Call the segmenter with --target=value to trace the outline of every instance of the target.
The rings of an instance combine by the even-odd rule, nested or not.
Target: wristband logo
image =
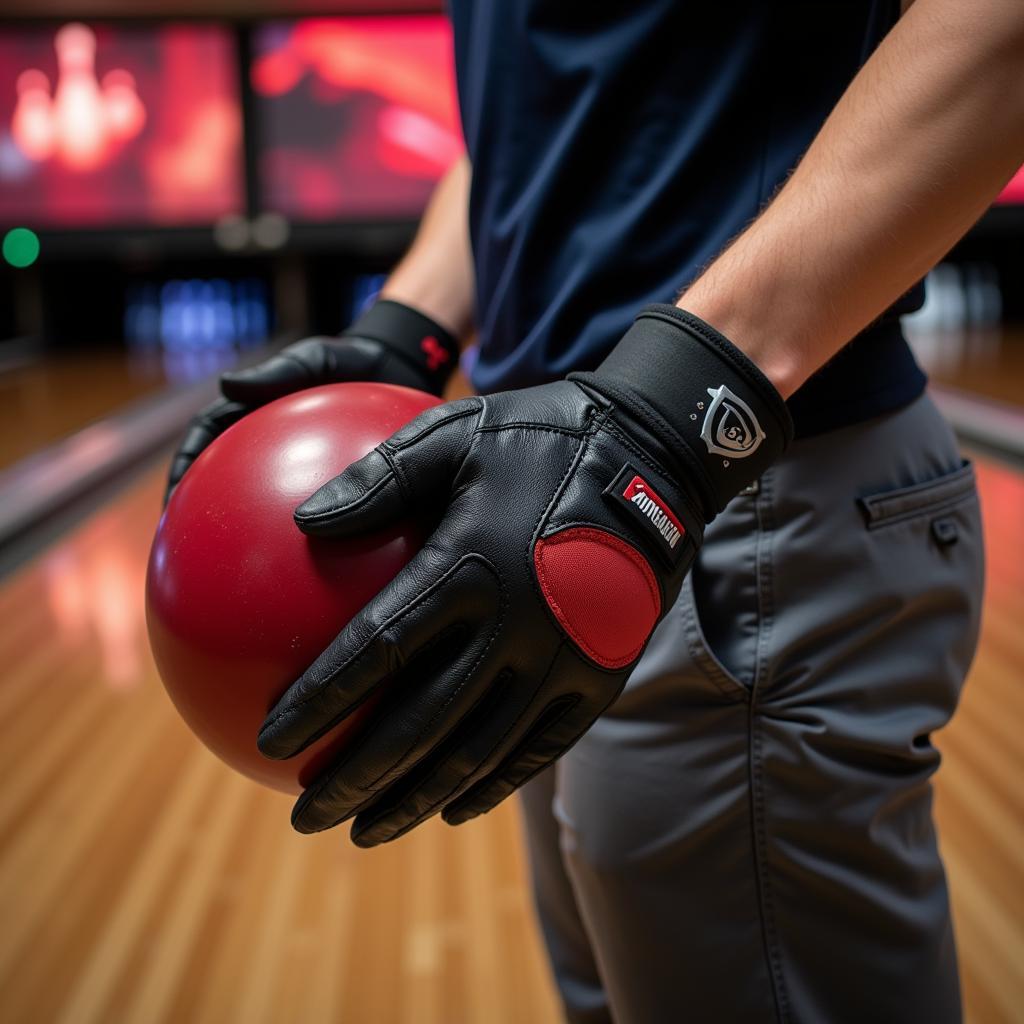
[[[450,354],[433,335],[421,339],[420,348],[426,356],[427,366],[430,371],[437,370],[451,359]]]
[[[766,436],[751,408],[724,385],[716,389],[708,388],[707,392],[713,400],[705,415],[700,435],[710,454],[742,458],[754,453]]]

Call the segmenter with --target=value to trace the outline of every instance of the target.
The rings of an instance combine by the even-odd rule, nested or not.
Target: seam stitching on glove
[[[330,784],[334,782],[344,771],[358,753],[358,745],[356,748],[328,768],[322,777],[315,782],[300,799],[303,805],[303,810],[312,803],[318,801]],[[457,623],[443,629],[414,652],[407,661],[423,656],[457,630],[462,628],[462,624]],[[318,739],[333,729],[346,717],[370,697],[371,690],[344,712],[338,716],[319,734]],[[373,800],[377,793],[372,793],[356,809],[348,811],[328,824],[315,831],[324,831],[334,827],[353,815]],[[365,792],[361,787],[356,787],[357,792]]]
[[[558,749],[555,754],[517,780],[514,773],[515,764],[529,754],[530,746],[510,752],[504,763],[493,772],[491,781],[482,780],[479,790],[471,797],[472,789],[462,796],[457,803],[462,803],[463,807],[473,806],[473,813],[454,821],[447,819],[449,824],[460,824],[489,811],[510,794],[525,785],[534,777],[556,761],[581,738],[586,730],[582,730],[568,742]],[[556,728],[582,701],[581,695],[575,694],[576,700],[566,706],[560,714],[535,738],[538,742]],[[494,800],[495,793],[502,794]],[[613,699],[621,692],[621,687]]]
[[[370,653],[372,643],[396,621],[418,604],[426,604],[437,599],[441,588],[452,576],[470,561],[484,565],[491,574],[495,575],[490,563],[480,555],[472,553],[461,558],[424,591],[420,592],[398,609],[374,630],[361,645],[360,649],[339,665],[332,668],[315,690],[307,694],[276,715],[265,727],[271,728],[284,717],[292,714],[316,698],[341,675]],[[293,753],[300,752],[331,728],[366,699],[366,694],[337,713],[331,724],[322,730],[311,740]]]
[[[395,444],[394,434],[390,440],[392,449],[400,451],[418,442],[435,430],[450,423],[482,411],[483,405],[480,399],[468,399],[475,403],[473,406],[448,413],[423,427],[414,435],[408,438],[403,438]],[[400,434],[402,430],[395,432]]]
[[[487,642],[472,663],[461,675],[458,685],[448,695],[442,704],[435,711],[403,753],[392,766],[368,783],[372,787],[376,786],[398,766],[400,766],[436,723],[445,716],[447,710],[465,688],[468,682],[485,658],[502,628],[507,606],[507,596],[501,580],[484,559],[480,562],[485,566],[498,583],[500,597],[498,613],[493,628],[487,637]],[[403,770],[403,774],[411,770],[430,754],[429,750]],[[457,726],[457,722],[442,739],[446,739]]]
[[[477,427],[474,432],[478,434],[495,433],[513,430],[527,430],[559,434],[574,437],[585,437],[590,432],[585,428],[574,429],[562,428],[529,422],[515,422],[513,423],[498,424],[491,426],[485,426]]]
[[[391,841],[398,838],[436,812],[437,808],[448,802],[461,787],[465,786],[467,791],[483,779],[467,784],[464,776],[456,782],[444,795],[438,798],[398,831],[388,836],[379,842]],[[494,742],[485,754],[478,759],[476,767],[471,774],[478,772],[489,762],[493,755],[526,714],[525,710],[514,719]],[[429,774],[419,781],[413,793],[417,792],[426,786],[457,758],[461,749],[456,748],[433,768]],[[547,680],[556,658],[552,658],[552,662],[524,707],[529,707]],[[369,831],[396,811],[399,807],[393,807],[367,824],[361,832]],[[477,700],[460,724],[464,723],[492,694],[484,693]],[[514,673],[506,668],[499,673],[495,680],[500,679],[504,676],[514,678]],[[490,771],[483,778],[489,777]]]
[[[369,487],[356,479],[355,484],[361,489],[358,495],[343,505],[332,506],[329,515],[315,516],[305,516],[300,520],[304,523],[317,524],[334,519],[339,512],[347,512],[364,503],[371,498],[389,482],[390,476],[386,474],[375,482]],[[385,455],[385,460],[394,472],[394,466]],[[403,485],[399,477],[399,487]]]
[[[702,522],[703,517],[695,507],[691,498],[685,490],[673,478],[673,474],[649,456],[626,432],[614,419],[609,418],[605,426],[609,433],[618,439],[635,457],[668,481],[678,493],[681,502],[698,524]]]
[[[620,403],[655,435],[667,449],[670,455],[677,451],[710,495],[715,497],[712,504],[717,503],[717,492],[710,475],[683,435],[655,409],[636,397],[626,389],[618,386],[614,381],[600,380],[599,384],[595,385],[598,389],[605,388],[615,401]],[[672,443],[666,446],[662,435],[667,436]]]
[[[589,433],[582,435],[573,434],[578,440],[578,446],[571,452],[564,470],[535,523],[529,537],[524,555],[524,559],[527,578],[531,581],[535,597],[540,601],[546,602],[547,598],[540,586],[535,573],[533,552],[543,526],[549,517],[553,513],[569,479],[581,462],[593,436]],[[591,411],[588,415],[588,428],[595,415]]]
[[[471,802],[470,794],[476,789],[478,796],[501,781],[501,773],[507,770],[522,744],[528,737],[528,732],[493,768],[470,785],[452,802],[457,804],[463,801]],[[526,704],[524,710],[508,727],[497,742],[493,744],[486,757],[480,764],[485,764],[526,716],[528,710],[547,683],[553,671],[562,650],[566,647],[567,642],[564,637],[559,639],[555,651],[550,660],[548,666]],[[458,787],[454,788],[444,800],[449,800]]]
[[[388,465],[398,484],[404,503],[408,506],[413,504],[411,489],[398,461],[396,452],[385,441],[380,444],[377,449]],[[386,475],[380,483],[387,480]]]
[[[453,794],[458,793],[460,787],[467,780],[461,779],[444,796],[434,802],[417,820],[405,825],[385,842],[389,842],[405,834],[436,812],[437,808],[451,800]],[[496,785],[503,779],[492,777],[502,771],[502,765],[507,761],[515,756],[517,748],[513,748],[498,766],[467,786],[465,791],[461,796],[456,798],[456,803],[472,792],[474,787],[478,785],[483,785],[481,792],[486,792],[490,786]],[[527,716],[524,711],[502,734],[495,742],[487,753],[485,757],[480,760],[480,765],[485,765],[495,753],[515,727]],[[541,690],[551,672],[550,665],[544,678],[532,695],[527,703],[527,708]],[[557,725],[579,702],[579,698],[551,723],[551,727]],[[434,775],[453,758],[447,758],[431,775]],[[557,652],[551,660],[551,665],[554,665],[558,657]],[[547,767],[550,761],[541,767]]]
[[[504,587],[488,560],[477,553],[473,552],[462,557],[426,590],[417,594],[398,609],[375,630],[368,639],[361,650],[332,672],[323,685],[333,681],[342,673],[367,654],[368,645],[393,626],[402,618],[415,608],[426,605],[444,596],[440,592],[446,584],[469,564],[481,564],[497,581],[500,589],[504,592]]]

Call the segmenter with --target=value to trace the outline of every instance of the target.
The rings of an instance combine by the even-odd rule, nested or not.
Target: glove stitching
[[[551,521],[548,517],[553,515],[558,502],[570,477],[574,475],[590,447],[592,439],[597,437],[603,425],[607,425],[609,414],[608,410],[601,411],[591,410],[588,414],[588,420],[585,433],[580,436],[582,440],[577,450],[573,453],[568,466],[536,523],[526,550],[527,575],[534,589],[535,596],[541,604],[547,606],[548,596],[538,580],[534,562],[533,553],[537,541],[544,526],[549,525]],[[614,675],[622,670],[603,666],[591,655],[592,661],[585,663],[590,671],[595,670]],[[567,634],[559,622],[555,621],[555,627],[563,637]],[[551,608],[547,607],[545,614],[549,622],[554,617]],[[664,604],[659,593],[658,597],[659,609]],[[632,541],[621,540],[633,547]],[[588,523],[589,528],[594,528],[594,523]]]
[[[444,702],[424,725],[402,755],[392,766],[368,784],[370,787],[378,785],[383,778],[405,761],[435,724],[441,718],[463,690],[482,662],[502,629],[507,605],[507,595],[505,587],[496,571],[492,570],[489,563],[480,556],[486,566],[498,583],[500,599],[496,620],[483,649],[474,661],[461,676],[461,680]],[[428,755],[429,750],[405,770],[410,770]],[[445,735],[442,740],[452,733],[457,727],[457,722]]]
[[[375,778],[363,784],[351,787],[356,793],[369,793],[369,798],[363,802],[355,812],[350,811],[319,831],[331,828],[369,804],[380,795],[378,790],[383,780],[400,768],[413,750],[419,745],[423,737],[439,719],[443,718],[447,709],[456,699],[485,657],[500,632],[504,619],[504,613],[506,602],[505,588],[498,579],[502,597],[497,620],[482,651],[462,675],[461,680],[455,690],[450,693],[442,706],[435,710],[429,721],[425,723],[418,734],[409,744],[405,752]],[[438,744],[442,743],[471,715],[473,711],[488,695],[484,692],[476,700],[463,718],[459,719],[441,738],[438,743],[424,751],[420,756],[402,770],[403,776],[414,770],[416,766],[428,757]],[[313,802],[318,799],[327,785],[335,779],[338,775],[349,763],[352,758],[348,758],[330,770],[330,774],[317,789],[314,795],[310,797],[309,802]],[[452,626],[441,634],[437,635],[406,658],[403,668],[416,658],[420,657],[439,641],[444,633],[450,634],[456,627]],[[443,761],[432,774],[436,774],[447,761]],[[340,718],[329,727],[327,731],[335,726]],[[427,781],[433,776],[428,776]]]
[[[575,437],[585,437],[589,431],[585,428],[565,428],[529,422],[516,422],[476,427],[475,434],[496,433],[515,430],[526,430],[559,434]]]
[[[616,400],[621,402],[629,412],[638,417],[657,437],[665,433],[673,443],[669,448],[681,455],[690,468],[706,485],[710,493],[717,495],[710,475],[683,435],[676,430],[659,412],[633,396],[624,392],[615,394]]]
[[[503,788],[509,784],[509,774],[517,763],[535,747],[532,742],[523,749],[511,752],[502,764],[478,784],[480,790],[474,795],[472,787],[458,801],[463,807],[471,805],[485,797],[490,792]],[[490,810],[510,794],[528,783],[531,779],[561,758],[588,731],[584,729],[558,750],[553,757],[547,759],[515,784],[501,797],[465,818],[461,818],[456,824],[461,824]],[[553,732],[564,719],[583,702],[582,694],[572,694],[576,699],[562,710],[535,739],[537,746],[545,736]],[[595,717],[594,721],[611,705],[621,692],[621,686],[612,698]]]
[[[660,475],[666,478],[675,488],[678,492],[681,502],[693,518],[699,523],[703,522],[703,517],[694,504],[691,497],[683,486],[676,482],[674,474],[649,456],[626,432],[619,424],[609,417],[603,428],[619,440],[634,456]]]
[[[339,760],[331,764],[324,774],[309,787],[300,799],[303,804],[303,810],[311,804],[317,802],[329,785],[336,781],[359,753],[359,748],[357,744]],[[405,662],[408,663],[427,654],[431,650],[463,627],[463,623],[454,623],[436,634],[413,652]],[[323,826],[315,831],[323,831],[334,827],[353,815],[379,795],[374,792],[355,809],[346,812],[331,823]],[[349,712],[335,719],[319,736],[318,739],[335,727]],[[351,707],[353,711],[370,696],[369,692]],[[365,792],[361,787],[356,787],[358,792]]]
[[[316,698],[345,671],[352,667],[369,653],[371,645],[398,620],[418,604],[427,604],[437,599],[439,589],[451,578],[471,561],[482,564],[494,575],[493,569],[485,559],[475,552],[463,557],[425,590],[415,595],[377,627],[361,645],[360,649],[339,665],[334,667],[316,688],[277,714],[265,725],[265,729],[272,728],[280,719],[297,711]],[[299,750],[303,749],[343,718],[350,710],[354,710],[366,697],[365,695],[340,712],[333,721]]]
[[[565,638],[560,638],[556,649],[544,674],[539,681],[521,713],[512,721],[483,757],[479,759],[477,767],[471,775],[479,773],[503,744],[509,735],[514,732],[527,715],[530,708],[547,683],[558,660],[558,656],[566,645]],[[413,821],[381,842],[390,841],[398,838],[436,812],[437,808],[448,802],[461,787],[467,787],[458,799],[462,798],[475,787],[501,771],[503,762],[479,778],[466,786],[466,776],[459,780],[446,794],[435,801]],[[417,790],[424,787],[455,759],[459,751],[455,750],[446,758],[417,786]],[[377,824],[389,815],[385,814],[368,825],[365,831]],[[564,717],[564,713],[552,722],[552,727]],[[576,706],[574,703],[565,712]],[[511,757],[514,750],[506,756]],[[388,813],[394,813],[395,809]]]
[[[508,793],[457,822],[447,822],[451,824],[461,824],[491,810],[499,802],[516,789],[524,786],[535,776],[565,755],[588,731],[589,725],[558,750],[554,756],[519,780]],[[627,678],[623,678],[612,697],[601,707],[593,717],[590,724],[597,721],[617,700],[625,688]],[[565,715],[579,706],[583,699],[583,695],[577,694],[578,699],[576,704],[569,706],[541,735],[547,735],[556,727]],[[503,777],[494,779],[490,786],[496,786],[501,782],[507,783],[507,773],[511,768],[500,768],[496,771],[506,773]],[[460,801],[464,807],[474,802],[465,794]],[[489,787],[483,787],[474,799],[478,800],[488,792]]]
[[[396,453],[385,440],[377,449],[389,466],[397,482],[404,503],[408,506],[414,505],[412,490],[400,466]]]
[[[588,430],[587,434],[572,434],[578,441],[578,445],[570,454],[566,467],[547,502],[543,508],[529,536],[524,555],[526,576],[530,581],[536,598],[542,605],[547,599],[539,587],[534,568],[533,551],[547,518],[552,514],[570,478],[581,462],[585,453],[588,449],[592,435]],[[595,414],[591,411],[588,415],[588,427]]]
[[[484,755],[477,760],[476,767],[457,781],[445,794],[432,803],[399,831],[379,841],[384,842],[398,837],[430,816],[462,786],[469,786],[467,779],[477,775],[490,759],[495,751],[525,714],[525,709],[505,730]],[[457,747],[444,758],[395,806],[383,811],[360,828],[360,834],[364,834],[402,809],[410,798],[423,790],[446,768],[458,757],[462,750]],[[464,724],[493,695],[485,690],[459,724]],[[495,677],[495,683],[504,676],[506,681],[514,676],[511,670],[506,668]],[[547,672],[526,704],[527,709],[546,680]],[[367,806],[372,801],[366,801],[363,806]]]
[[[374,496],[390,482],[391,474],[385,474],[368,488],[358,480],[354,481],[355,485],[361,488],[361,493],[343,505],[332,505],[329,511],[316,516],[302,516],[302,523],[317,524],[330,521],[337,517],[338,513],[345,513],[362,504],[367,500]],[[393,472],[395,467],[383,452],[381,452]],[[402,481],[399,477],[399,486],[402,487]]]
[[[418,606],[425,606],[443,596],[440,591],[444,584],[471,561],[483,565],[498,581],[504,604],[504,587],[488,561],[478,554],[474,553],[465,557],[443,576],[427,591],[418,595],[399,610],[372,634],[357,653],[327,676],[316,689],[274,718],[270,724],[271,728],[284,716],[295,712],[320,695],[345,671],[353,667],[369,653],[374,642],[391,628],[402,617]],[[371,686],[363,695],[340,710],[294,753],[301,752],[319,739],[368,699],[374,688]],[[484,650],[466,675],[472,673],[499,631],[502,621],[501,617]],[[428,751],[407,767],[406,772],[411,770],[430,752]],[[420,652],[418,648],[405,659],[399,670]],[[387,772],[366,785],[376,785]],[[409,749],[421,738],[424,728]],[[361,786],[355,788],[362,792],[367,791]],[[408,749],[403,757],[408,757]]]
[[[390,448],[398,452],[418,442],[438,428],[471,415],[480,413],[484,406],[480,399],[467,399],[475,404],[469,407],[453,411],[421,428],[416,434],[408,438],[403,438],[396,442],[394,434],[389,440]]]
[[[537,535],[545,518],[556,503],[568,480],[579,463],[588,446],[588,442],[583,439],[594,434],[593,424],[595,420],[595,414],[592,410],[588,415],[587,422],[582,431],[578,430],[570,431],[557,428],[537,427],[536,429],[548,431],[573,437],[581,441],[577,448],[570,453],[565,470],[556,485],[548,502],[543,508],[531,533],[526,552],[527,576],[534,588],[536,597],[546,600],[545,596],[539,591],[535,572],[533,570],[532,552]],[[450,703],[465,684],[466,680],[486,653],[497,634],[504,616],[504,608],[506,601],[505,589],[499,576],[494,572],[495,577],[498,581],[502,597],[502,608],[499,615],[499,625],[489,639],[487,646],[465,677],[457,690],[451,696],[446,704]],[[557,658],[557,650],[545,674],[526,707],[532,702],[546,681]],[[511,425],[501,425],[490,428],[478,428],[474,431],[475,435],[495,432],[505,429],[511,429]],[[526,713],[525,709],[523,713],[515,719],[501,739],[516,727]],[[559,635],[559,652],[566,641],[566,634],[560,627],[556,627]],[[413,749],[422,737],[433,718],[409,748]],[[410,771],[428,755],[429,751],[416,762],[405,770]],[[533,425],[517,424],[518,429],[532,429]],[[379,782],[383,775],[369,784],[374,785]],[[436,770],[439,771],[444,765],[443,761]],[[453,726],[448,735],[457,727]],[[408,756],[408,749],[403,758]],[[488,756],[493,753],[493,747]]]

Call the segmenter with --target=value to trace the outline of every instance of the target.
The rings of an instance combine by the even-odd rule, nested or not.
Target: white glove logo
[[[714,398],[706,412],[700,436],[711,454],[742,458],[755,452],[766,436],[753,412],[747,404],[723,385],[716,389],[708,388],[708,394]]]

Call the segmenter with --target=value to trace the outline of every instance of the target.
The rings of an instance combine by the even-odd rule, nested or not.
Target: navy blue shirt
[[[450,0],[461,112],[473,173],[470,220],[476,273],[479,349],[472,382],[483,392],[544,382],[597,364],[648,301],[668,302],[753,219],[793,168],[848,84],[898,16],[899,0],[703,1],[687,0]],[[819,372],[789,402],[800,434],[815,433],[899,407],[920,394],[925,381],[899,331],[898,314],[920,305],[920,289],[916,289]]]

